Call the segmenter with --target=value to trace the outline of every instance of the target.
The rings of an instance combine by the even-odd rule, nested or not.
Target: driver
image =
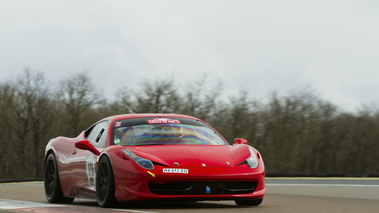
[[[131,127],[122,127],[117,129],[115,134],[116,138],[114,142],[115,142],[116,145],[133,145],[135,142],[136,137],[134,129]]]

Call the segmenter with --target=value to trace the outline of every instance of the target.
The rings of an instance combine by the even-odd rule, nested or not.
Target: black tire
[[[114,177],[111,164],[108,158],[103,156],[100,160],[96,177],[96,198],[99,206],[105,208],[109,207],[113,207],[118,202],[115,198],[115,188]]]
[[[63,196],[60,183],[58,170],[56,158],[54,154],[55,153],[50,153],[46,160],[44,176],[44,186],[46,199],[51,203],[69,203],[73,202],[74,198],[65,197]]]
[[[253,198],[251,199],[247,199],[235,200],[235,203],[239,206],[257,206],[261,204],[263,200],[264,199],[257,199]]]

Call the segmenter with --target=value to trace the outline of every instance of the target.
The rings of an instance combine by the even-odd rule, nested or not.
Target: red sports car
[[[46,147],[45,154],[45,169],[44,180],[45,194],[48,201],[54,203],[68,203],[73,201],[75,197],[83,197],[96,198],[99,206],[104,207],[110,207],[117,202],[128,201],[165,199],[198,201],[203,200],[235,200],[237,205],[251,206],[258,205],[262,202],[265,192],[265,170],[263,161],[259,152],[247,144],[246,140],[238,138],[234,140],[234,144],[230,145],[216,130],[202,120],[189,116],[174,114],[127,114],[108,117],[99,121],[75,138],[59,137],[50,140]]]

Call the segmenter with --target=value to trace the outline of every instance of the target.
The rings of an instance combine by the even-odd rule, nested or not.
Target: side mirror
[[[234,141],[234,145],[243,144],[247,144],[247,140],[240,138],[235,138]]]
[[[81,140],[83,141],[79,141],[75,143],[75,147],[79,149],[85,150],[89,150],[91,152],[96,155],[100,155],[100,152],[89,142],[91,141],[85,140]]]

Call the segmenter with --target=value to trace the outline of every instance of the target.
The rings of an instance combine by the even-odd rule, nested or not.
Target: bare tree
[[[60,81],[60,88],[58,92],[58,101],[62,104],[58,108],[58,113],[63,121],[64,125],[68,130],[69,135],[73,136],[77,135],[81,131],[88,126],[90,122],[94,122],[93,120],[89,122],[84,122],[83,120],[87,112],[96,107],[96,105],[104,101],[97,92],[95,85],[91,81],[89,77],[84,73],[80,73],[70,78]]]
[[[120,100],[113,104],[115,105],[118,112],[127,113],[172,113],[177,111],[180,105],[180,97],[177,91],[173,80],[158,80],[154,81],[146,81],[142,83],[140,87],[134,90],[125,88],[123,88],[119,93]]]
[[[197,81],[193,83],[189,83],[191,86],[182,88],[182,102],[179,111],[182,113],[194,116],[206,121],[212,124],[220,123],[222,118],[218,116],[226,111],[226,106],[221,101],[223,89],[223,85],[221,81],[214,82],[210,82],[207,77],[208,76],[204,76]]]
[[[46,136],[52,121],[51,105],[48,84],[46,83],[42,74],[33,72],[29,69],[25,68],[23,75],[21,75],[13,82],[2,87],[1,114],[2,123],[6,126],[7,132],[3,135],[8,139],[13,138],[7,142],[12,142],[8,148],[14,152],[18,156],[17,166],[13,167],[19,170],[15,173],[22,176],[27,174],[32,177],[36,177],[40,175],[42,170],[41,163],[43,156],[43,150],[46,143]]]
[[[12,116],[12,109],[15,97],[15,88],[9,84],[5,83],[0,85],[0,180],[11,177],[16,177],[18,172],[14,170],[14,166],[19,164],[19,160],[13,159],[19,157],[20,152],[14,152],[19,150],[14,148],[17,147],[15,139],[15,133],[13,127],[16,124]],[[12,155],[8,153],[16,153]]]
[[[123,113],[181,113],[195,116],[211,124],[231,142],[236,137],[245,138],[260,151],[264,158],[268,174],[280,173],[291,174],[354,174],[363,175],[378,174],[379,167],[376,161],[379,154],[379,110],[375,108],[364,108],[356,113],[343,112],[336,106],[329,102],[320,99],[310,91],[302,89],[286,95],[273,94],[267,102],[252,99],[248,91],[244,91],[237,95],[228,99],[223,96],[223,87],[221,82],[212,82],[203,77],[195,82],[189,82],[189,87],[182,86],[172,79],[148,81],[143,82],[136,89],[121,88],[117,95],[118,99],[109,104],[98,94],[97,89],[85,72],[59,82],[60,88],[52,89],[41,73],[25,69],[23,74],[16,79],[0,84],[0,180],[7,179],[42,177],[43,150],[49,138],[61,135],[74,136],[94,122],[105,116]]]

